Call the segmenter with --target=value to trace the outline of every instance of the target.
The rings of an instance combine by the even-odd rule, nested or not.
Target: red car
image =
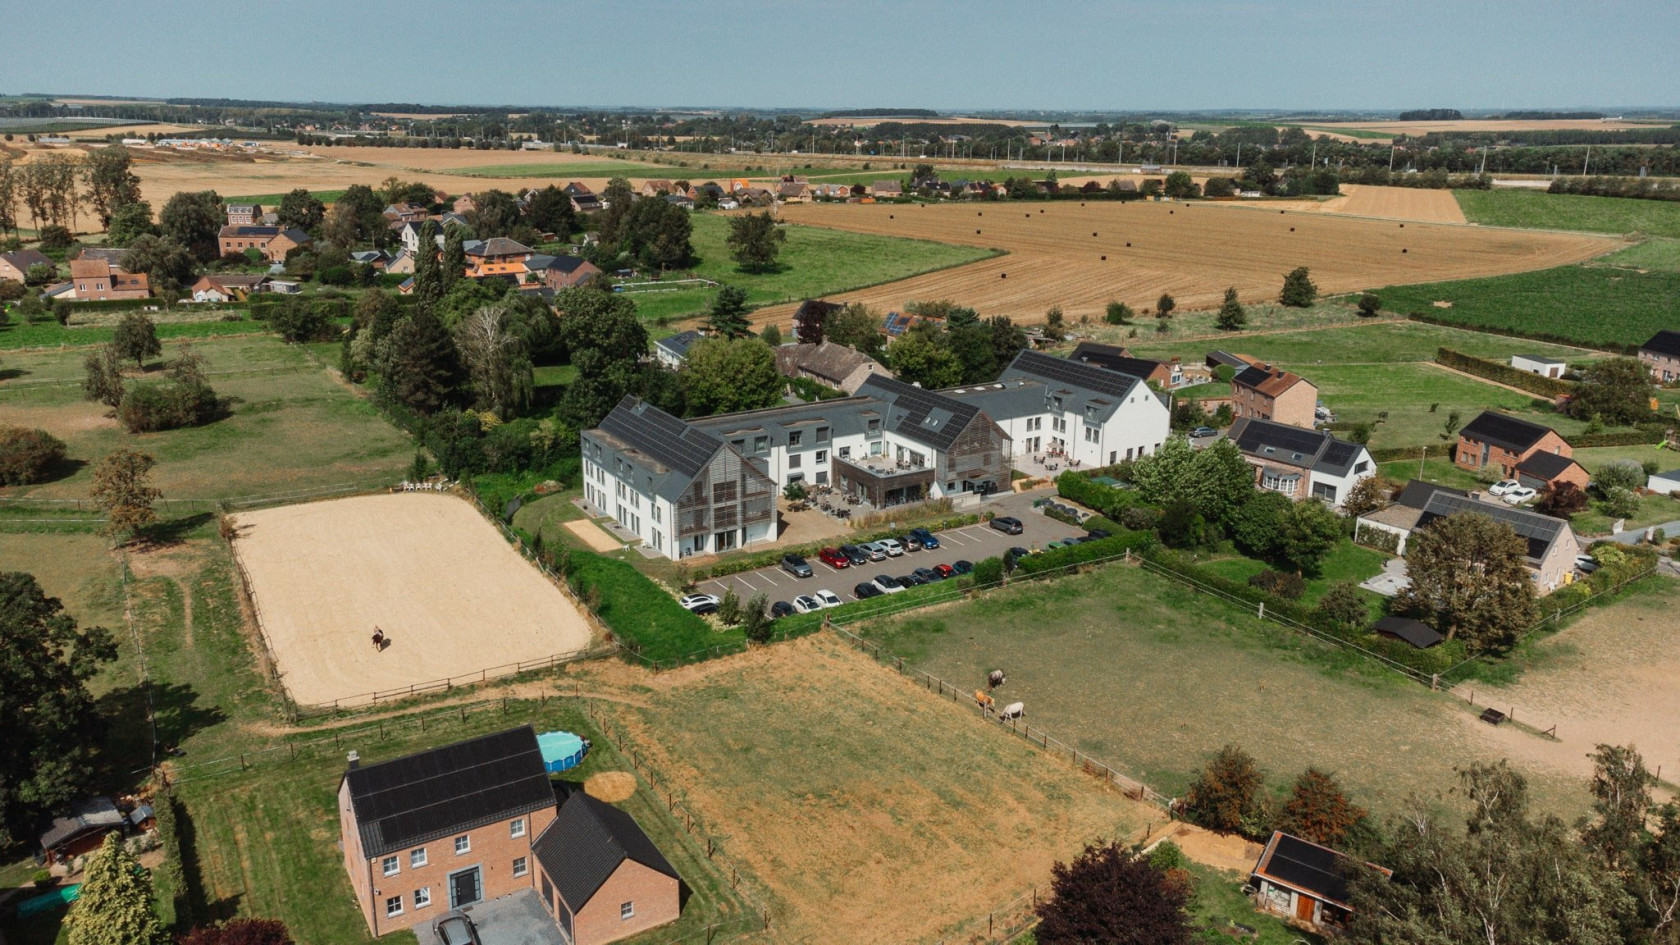
[[[821,561],[836,570],[845,569],[851,565],[848,557],[837,548],[830,547],[821,549],[818,556]]]
[[[956,575],[955,569],[951,565],[945,564],[937,564],[932,569],[948,579]]]

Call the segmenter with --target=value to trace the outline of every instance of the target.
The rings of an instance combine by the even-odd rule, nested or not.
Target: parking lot
[[[743,601],[762,593],[771,601],[792,601],[796,596],[826,589],[848,602],[857,600],[852,587],[884,573],[900,577],[917,569],[964,560],[974,562],[1003,555],[1008,548],[1018,546],[1038,550],[1050,542],[1084,535],[1086,530],[1048,517],[1035,510],[1024,510],[1026,503],[1010,503],[1011,507],[998,509],[999,514],[1019,518],[1024,526],[1022,534],[1009,536],[985,523],[935,533],[941,546],[937,549],[916,551],[859,566],[835,569],[812,555],[806,558],[814,573],[811,578],[797,578],[776,566],[701,582],[696,592],[720,595],[731,588]],[[834,547],[850,542],[843,536],[836,538]]]

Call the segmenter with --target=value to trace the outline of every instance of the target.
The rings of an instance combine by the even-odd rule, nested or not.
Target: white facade
[[[987,412],[1011,439],[1015,457],[1041,456],[1054,449],[1088,467],[1106,466],[1152,454],[1165,442],[1170,430],[1170,410],[1146,385],[1138,384],[1105,420],[1089,405],[1082,409],[1070,402],[1057,409],[1058,395],[1037,384],[1032,396],[1044,392],[1037,413],[995,408],[990,398],[981,401]],[[963,398],[961,391],[994,388],[997,384],[946,392]]]
[[[641,539],[645,546],[666,557],[678,558],[723,552],[775,540],[775,520],[748,524],[728,538],[709,533],[678,541],[674,536],[677,511],[675,503],[638,486],[632,478],[621,478],[605,466],[584,458],[583,465],[585,499],[590,505],[612,517],[622,529]]]
[[[1360,481],[1376,475],[1376,464],[1367,449],[1361,447],[1357,456],[1346,474],[1338,475],[1314,469],[1309,474],[1309,496],[1323,500],[1333,508],[1340,511],[1353,488]]]
[[[1548,378],[1562,378],[1567,365],[1565,361],[1535,356],[1514,355],[1511,359],[1511,367]]]

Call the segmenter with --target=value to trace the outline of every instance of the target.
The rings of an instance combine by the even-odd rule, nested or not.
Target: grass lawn
[[[1308,579],[1300,603],[1312,607],[1333,585],[1344,582],[1359,583],[1379,573],[1390,556],[1376,550],[1353,544],[1350,539],[1343,539],[1324,561],[1319,575]],[[1231,580],[1245,583],[1268,566],[1263,562],[1236,554],[1207,561],[1205,567],[1214,573]],[[1378,595],[1361,590],[1362,595],[1367,595],[1375,613],[1380,600]]]
[[[30,351],[7,355],[0,387],[0,408],[11,422],[45,429],[66,442],[76,468],[63,478],[42,484],[0,490],[0,495],[55,499],[86,498],[91,483],[92,463],[119,445],[149,452],[158,461],[152,477],[165,499],[210,500],[264,495],[399,478],[414,452],[411,440],[384,420],[372,405],[335,381],[303,352],[267,335],[207,341],[197,345],[217,394],[230,400],[231,415],[201,427],[138,435],[125,432],[104,406],[83,400],[81,388],[83,352],[71,349]],[[155,362],[150,373],[157,374],[163,362]]]
[[[225,202],[249,203],[259,205],[266,211],[277,211],[286,193],[270,193],[268,194],[230,196],[223,198]],[[327,190],[310,190],[311,194],[323,203],[329,205],[339,200],[346,191],[340,189],[331,189]]]
[[[1638,233],[1673,238],[1680,237],[1680,203],[1668,201],[1558,194],[1522,189],[1497,189],[1493,190],[1457,190],[1453,192],[1468,220],[1473,223],[1497,226],[1584,231],[1604,233]]]
[[[793,225],[782,227],[787,235],[776,272],[757,274],[741,272],[727,248],[728,217],[701,212],[693,216],[692,244],[698,261],[688,275],[745,288],[750,305],[757,306],[823,296],[903,279],[921,273],[964,264],[992,255],[988,250],[927,241],[847,232],[827,228]],[[634,294],[639,314],[648,319],[676,318],[705,310],[715,293],[715,289],[682,289],[670,292],[644,292]]]
[[[1680,272],[1654,270],[1642,272],[1602,265],[1574,265],[1527,273],[1472,280],[1384,288],[1377,291],[1389,310],[1416,313],[1470,327],[1606,348],[1622,348],[1640,345],[1658,330],[1673,327],[1673,300],[1680,295]],[[1451,301],[1452,308],[1434,308],[1434,301]]]
[[[1254,938],[1242,939],[1234,938],[1230,941],[1247,941],[1255,945],[1297,945],[1323,941],[1319,937],[1296,929],[1278,917],[1255,910],[1252,900],[1242,890],[1249,880],[1248,876],[1190,862],[1187,867],[1194,879],[1194,893],[1189,910],[1195,922],[1203,928],[1219,931],[1230,930],[1234,922],[1255,930],[1257,934]]]
[[[1680,239],[1650,238],[1627,248],[1600,257],[1592,263],[1596,265],[1617,266],[1658,270],[1668,272],[1680,272]]]
[[[30,326],[14,319],[10,324],[0,328],[0,349],[36,348],[95,345],[111,341],[115,324],[97,324],[61,326],[55,321],[46,321]],[[235,321],[207,320],[177,321],[156,321],[156,331],[160,340],[188,339],[194,340],[266,333],[268,329],[263,322],[246,319]],[[8,367],[0,366],[0,381],[10,376]]]
[[[1567,437],[1570,424],[1585,425],[1550,412],[1542,414],[1533,408],[1534,394],[1520,393],[1421,363],[1285,366],[1298,370],[1319,387],[1320,397],[1336,414],[1338,422],[1375,422],[1369,445],[1373,448],[1425,445],[1447,445],[1440,437],[1451,411],[1458,411],[1461,424],[1467,423],[1485,408],[1500,408],[1555,427]],[[1388,419],[1376,422],[1384,412]]]
[[[1358,802],[1382,814],[1395,812],[1413,792],[1430,796],[1456,784],[1452,767],[1498,754],[1460,704],[1361,659],[1257,619],[1250,612],[1140,570],[1119,566],[1052,582],[995,592],[957,606],[874,622],[866,631],[870,637],[924,669],[960,685],[1002,666],[1010,678],[1001,695],[1025,702],[1033,723],[1170,795],[1181,793],[1196,771],[1222,744],[1237,743],[1257,758],[1277,791],[1309,764],[1333,771]],[[1537,806],[1570,818],[1586,809],[1584,783],[1542,769],[1526,769]]]
[[[1360,321],[1327,328],[1232,336],[1222,347],[1291,368],[1312,379],[1312,368],[1319,364],[1380,364],[1433,361],[1439,348],[1446,347],[1477,357],[1506,360],[1515,353],[1532,353],[1572,360],[1601,355],[1578,348],[1525,340],[1454,327],[1407,321]],[[1206,346],[1153,340],[1146,331],[1128,345],[1139,357],[1182,357],[1186,363],[1201,363]]]

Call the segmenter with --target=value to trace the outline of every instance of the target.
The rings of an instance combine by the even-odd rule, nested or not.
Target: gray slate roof
[[[575,790],[565,800],[556,819],[534,842],[533,851],[540,865],[553,881],[560,896],[575,914],[583,908],[625,861],[634,861],[655,871],[680,880],[676,871],[630,815],[579,790]]]
[[[1459,430],[1460,436],[1508,449],[1520,453],[1530,448],[1551,431],[1549,427],[1493,411],[1487,409]]]
[[[1438,492],[1431,497],[1418,521],[1418,527],[1424,527],[1436,520],[1460,513],[1480,514],[1505,524],[1527,542],[1527,556],[1536,562],[1544,558],[1551,545],[1570,528],[1563,520],[1499,503],[1493,503]]]
[[[92,832],[120,828],[126,821],[113,801],[105,797],[83,799],[73,805],[69,814],[53,818],[50,828],[39,837],[41,847],[46,851]]]
[[[690,348],[704,337],[700,332],[690,329],[657,341],[654,345],[679,359],[685,358]]]
[[[872,365],[878,372],[889,373],[870,357],[848,346],[825,340],[818,344],[800,344],[779,346],[774,352],[778,370],[785,375],[792,376],[800,369],[831,382],[831,386],[837,386],[861,366]]]
[[[345,773],[364,853],[371,858],[554,805],[555,798],[533,729],[529,725],[374,764],[352,768]]]
[[[507,237],[494,237],[487,240],[475,241],[463,245],[464,253],[471,256],[496,257],[533,254],[533,249]]]
[[[1346,476],[1350,471],[1364,448],[1358,444],[1339,439],[1328,433],[1256,418],[1239,418],[1229,431],[1229,437],[1242,452],[1262,461],[1282,463],[1334,476]]]
[[[939,450],[948,450],[958,437],[981,412],[978,406],[937,392],[929,391],[901,381],[873,374],[858,389],[858,395],[873,397],[887,403],[887,414],[883,426],[888,431]]]

